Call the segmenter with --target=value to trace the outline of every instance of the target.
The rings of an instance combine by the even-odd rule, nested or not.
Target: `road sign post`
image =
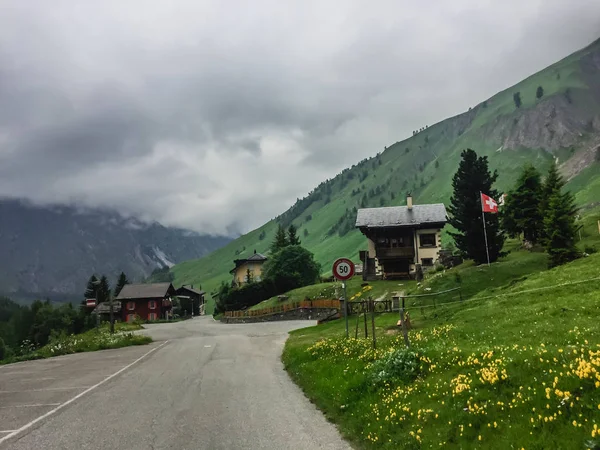
[[[340,281],[342,281],[344,292],[343,296],[344,300],[344,313],[345,321],[346,337],[348,338],[349,334],[348,325],[348,308],[347,285],[347,281],[351,279],[354,275],[355,269],[354,263],[350,260],[346,258],[339,258],[334,262],[332,270],[334,277]]]

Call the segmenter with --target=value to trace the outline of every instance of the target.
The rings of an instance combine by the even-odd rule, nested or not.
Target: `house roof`
[[[444,204],[440,203],[438,204],[432,204],[414,205],[410,211],[407,206],[372,208],[359,209],[357,212],[356,228],[372,228],[395,227],[413,226],[425,224],[444,223],[448,220]]]
[[[186,290],[190,292],[194,293],[198,295],[204,295],[205,293],[205,291],[201,291],[190,287],[184,286],[182,286],[175,291],[178,292],[182,290]]]
[[[116,299],[121,300],[153,298],[161,298],[166,296],[169,291],[175,291],[171,283],[153,283],[151,284],[126,284],[123,288]]]
[[[247,262],[263,262],[267,260],[268,258],[264,255],[260,254],[255,251],[253,255],[252,255],[248,258],[242,259],[238,259],[234,260],[235,267],[229,272],[232,273],[236,270],[236,268],[243,264]]]

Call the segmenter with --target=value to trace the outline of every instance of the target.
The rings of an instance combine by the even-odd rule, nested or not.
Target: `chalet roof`
[[[128,284],[123,287],[117,298],[119,300],[142,299],[149,298],[164,298],[170,290],[174,291],[172,284],[167,282],[167,283],[137,284]]]
[[[178,293],[183,290],[186,290],[190,292],[194,293],[198,295],[204,295],[205,293],[205,291],[201,291],[187,286],[182,286],[175,291]]]
[[[426,224],[445,223],[447,220],[446,210],[444,204],[440,203],[438,204],[432,204],[414,205],[410,211],[407,206],[372,208],[359,209],[357,213],[356,228],[373,228],[414,226]]]
[[[230,273],[234,273],[237,268],[238,267],[243,264],[247,262],[263,262],[267,260],[268,258],[264,255],[261,254],[254,251],[254,254],[249,257],[250,258],[238,259],[234,260],[235,267],[230,271]]]

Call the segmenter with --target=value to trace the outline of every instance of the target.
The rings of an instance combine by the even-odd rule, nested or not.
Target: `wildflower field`
[[[411,312],[410,348],[406,348],[396,325],[397,314],[384,314],[377,317],[377,349],[373,351],[371,339],[344,338],[344,324],[341,320],[292,332],[284,351],[283,360],[287,370],[308,396],[339,428],[343,435],[359,448],[402,448],[571,449],[600,449],[600,255],[592,255],[556,269],[534,273],[489,289],[484,288],[465,302],[441,305],[423,317],[416,306]],[[462,284],[469,284],[468,270],[462,270]],[[474,280],[484,279],[486,275],[476,274]]]
[[[68,354],[118,348],[135,345],[144,345],[153,341],[150,337],[141,335],[135,335],[132,331],[143,327],[124,323],[118,323],[114,334],[110,334],[108,325],[104,325],[99,329],[90,330],[84,333],[71,335],[61,334],[51,337],[50,342],[43,347],[37,348],[30,343],[24,342],[21,347],[21,354],[1,361],[0,364],[4,364],[28,360],[41,359]]]

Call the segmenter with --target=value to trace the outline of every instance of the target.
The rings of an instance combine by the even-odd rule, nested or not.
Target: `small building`
[[[441,248],[441,232],[447,221],[447,216],[444,204],[435,204],[413,205],[411,194],[407,198],[407,206],[372,208],[359,209],[357,213],[356,227],[368,238],[368,249],[360,252],[360,256],[363,267],[363,280],[402,278],[414,278],[418,265],[425,271],[433,266],[438,261]]]
[[[254,254],[246,259],[238,259],[234,260],[235,267],[230,272],[233,276],[232,284],[236,286],[241,286],[248,282],[248,276],[250,276],[253,281],[261,281],[262,272],[264,263],[267,261],[267,257],[259,253],[254,250]]]
[[[184,285],[176,290],[176,295],[180,300],[181,305],[182,303],[182,309],[185,310],[188,302],[182,301],[186,298],[189,302],[189,306],[190,310],[189,312],[193,312],[193,315],[204,315],[205,305],[205,291],[194,289],[194,285]]]
[[[173,305],[172,298],[176,295],[176,291],[171,283],[155,283],[151,284],[128,284],[124,286],[116,299],[121,305],[121,319],[130,323],[138,317],[142,320],[151,320],[166,319],[170,317]]]

